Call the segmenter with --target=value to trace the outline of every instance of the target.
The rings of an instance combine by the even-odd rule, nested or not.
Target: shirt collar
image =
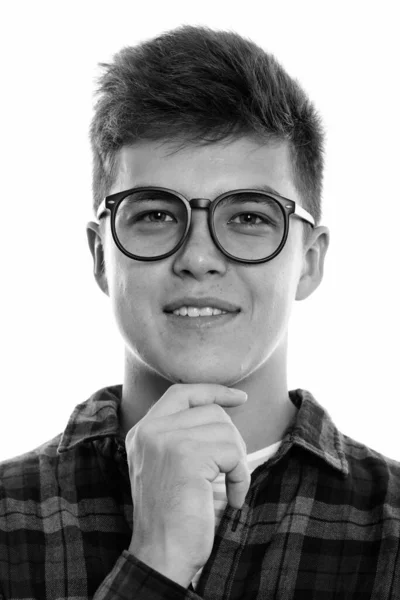
[[[71,415],[67,425],[62,435],[57,451],[60,454],[66,452],[82,443],[102,438],[119,436],[119,420],[118,416],[122,393],[122,385],[120,384],[100,389],[96,392],[87,400],[76,406]]]
[[[309,451],[323,460],[338,471],[346,478],[349,473],[349,467],[345,452],[344,437],[334,424],[329,414],[315,399],[309,391],[298,389],[288,392],[292,401],[299,410],[297,417],[292,428],[287,434],[295,445],[299,446]]]
[[[289,391],[290,398],[298,409],[297,417],[292,427],[287,433],[284,439],[313,453],[345,476],[349,473],[348,463],[345,455],[343,435],[336,427],[327,411],[320,405],[308,391],[300,389]],[[82,443],[105,437],[119,437],[119,409],[122,393],[122,384],[101,388],[84,402],[76,406],[61,437],[57,451],[60,455]]]

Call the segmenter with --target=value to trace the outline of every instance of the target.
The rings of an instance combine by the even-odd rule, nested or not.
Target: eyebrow
[[[247,186],[243,188],[235,188],[238,189],[251,189],[257,191],[261,191],[279,196],[279,197],[283,197],[282,194],[267,184],[259,185]],[[160,186],[144,182],[136,185],[133,187],[163,187],[165,186]],[[231,191],[227,189],[221,189],[215,192],[212,197],[216,198],[226,192]],[[180,193],[185,196],[181,191]]]
[[[258,185],[253,187],[252,189],[262,191],[273,194],[279,196],[283,196],[279,192],[270,186],[266,184],[262,185]]]

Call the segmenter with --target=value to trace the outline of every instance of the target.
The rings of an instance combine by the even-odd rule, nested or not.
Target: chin
[[[159,371],[165,378],[174,383],[189,384],[199,383],[218,384],[230,387],[245,377],[245,375],[239,364],[237,368],[230,362],[229,366],[216,363],[211,364],[185,364],[184,368],[180,365],[173,368],[165,368]],[[240,377],[237,376],[241,373]]]

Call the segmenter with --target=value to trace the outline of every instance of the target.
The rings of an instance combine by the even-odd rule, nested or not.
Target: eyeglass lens
[[[178,197],[168,192],[147,190],[130,193],[118,206],[115,217],[115,230],[120,243],[128,253],[145,258],[160,256],[173,250],[183,238],[187,227],[188,213],[185,203]],[[213,219],[215,234],[222,247],[232,256],[242,259],[255,260],[267,258],[277,250],[285,234],[285,222],[283,210],[278,202],[271,197],[255,192],[233,194],[219,201],[214,212]]]

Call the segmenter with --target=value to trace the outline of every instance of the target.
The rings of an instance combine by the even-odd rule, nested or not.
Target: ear
[[[104,247],[99,224],[94,222],[88,222],[86,229],[89,247],[93,258],[94,267],[93,271],[95,279],[100,288],[107,296],[109,295],[108,284],[105,270]]]
[[[313,229],[310,235],[304,250],[302,271],[297,288],[295,300],[302,300],[308,297],[318,287],[321,282],[323,277],[325,256],[329,245],[330,233],[328,228],[324,226],[318,226]]]

